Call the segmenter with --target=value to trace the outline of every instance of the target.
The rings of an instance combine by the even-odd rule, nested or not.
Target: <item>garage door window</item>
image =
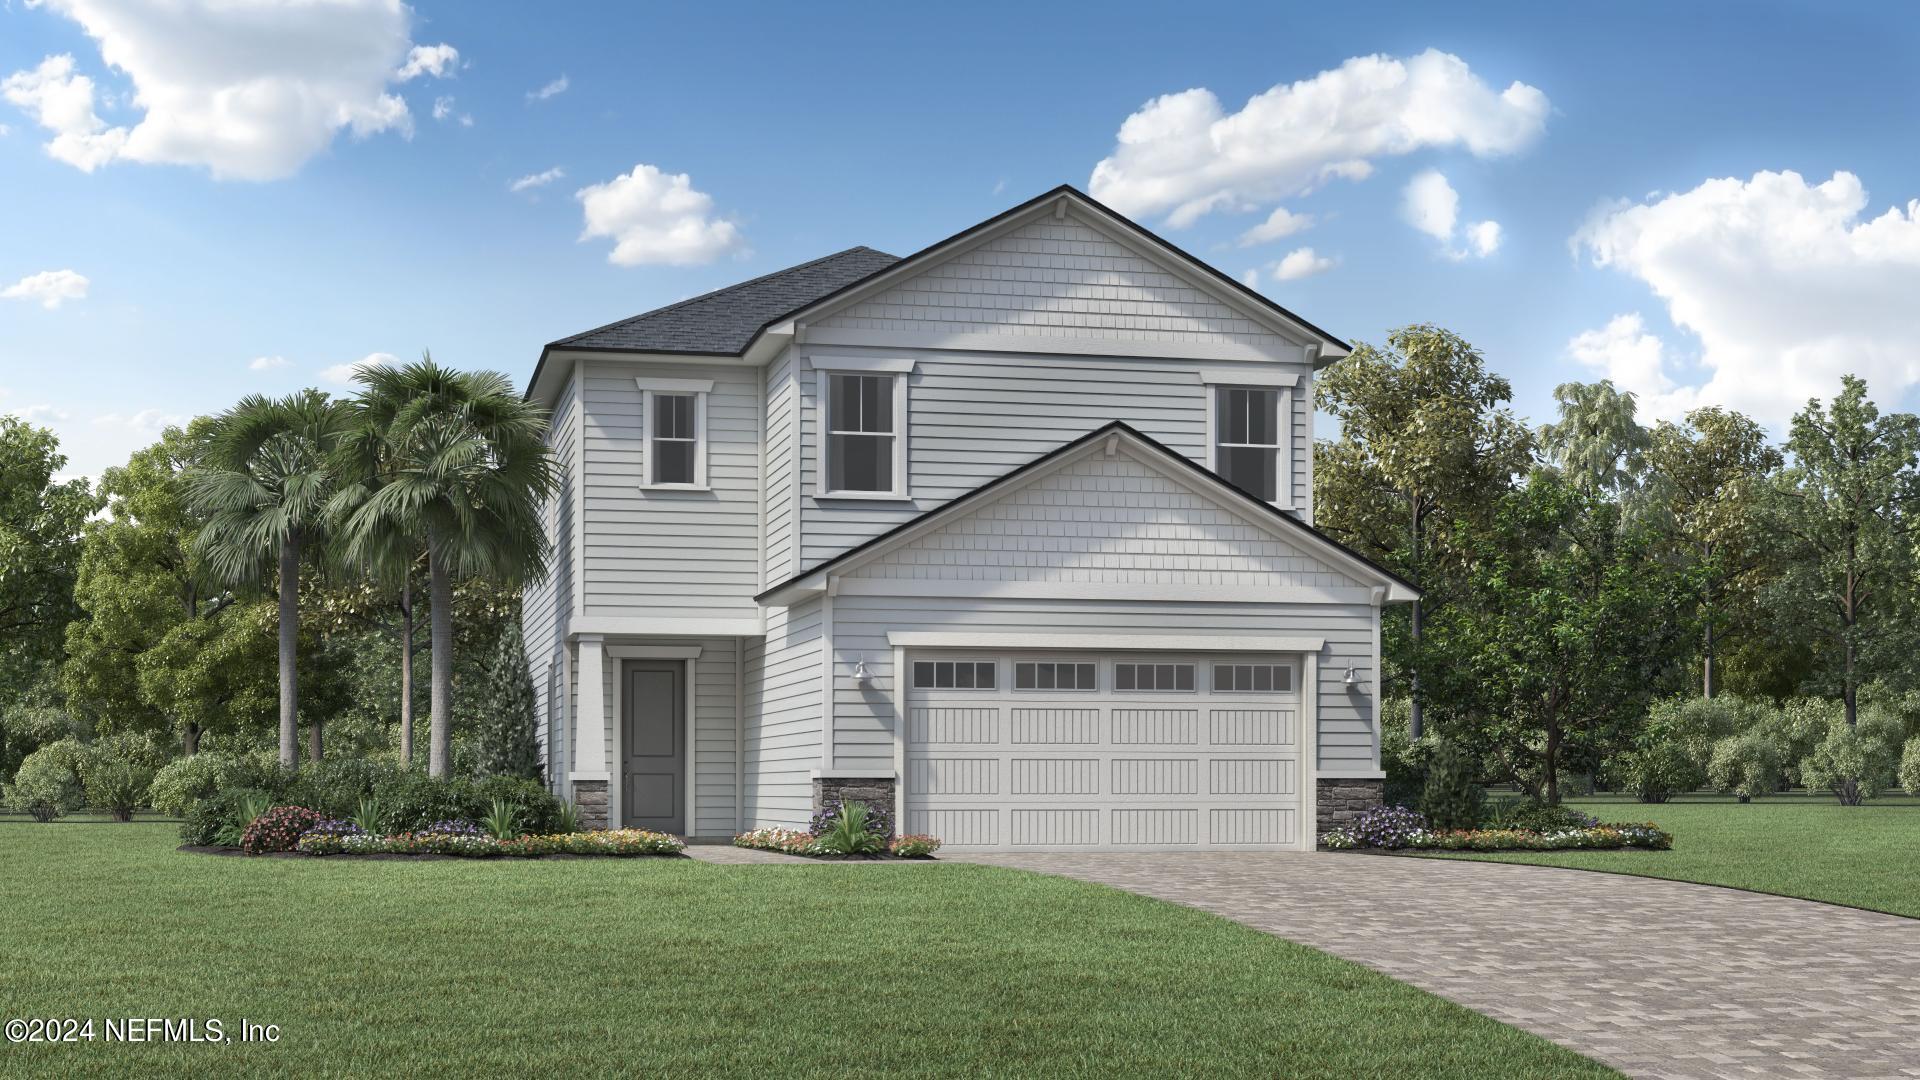
[[[993,661],[916,661],[913,665],[913,689],[966,690],[992,690],[996,688],[997,664]]]
[[[1097,665],[1091,662],[1025,661],[1015,664],[1015,690],[1095,691],[1098,687]]]
[[[1194,692],[1196,666],[1191,663],[1143,663],[1119,662],[1114,665],[1114,691],[1175,692]]]
[[[1213,668],[1213,689],[1217,692],[1290,693],[1294,691],[1293,667],[1283,664],[1215,664]]]

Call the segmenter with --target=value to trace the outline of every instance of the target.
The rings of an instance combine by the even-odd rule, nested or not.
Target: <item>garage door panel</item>
[[[912,809],[907,816],[906,832],[940,837],[947,845],[968,847],[990,847],[999,845],[999,823],[1000,811],[996,808],[967,807],[943,809]]]
[[[1265,808],[1231,809],[1216,808],[1209,811],[1209,843],[1221,845],[1251,845],[1292,844],[1297,842],[1297,811],[1286,808]]]
[[[1198,743],[1199,713],[1197,708],[1116,708],[1111,711],[1112,742],[1117,745],[1192,745]]]
[[[1010,837],[1013,846],[1094,846],[1100,844],[1100,810],[1092,808],[1031,808],[1010,810]]]
[[[1220,758],[1209,761],[1209,795],[1295,795],[1294,775],[1297,771],[1297,761],[1293,759],[1265,758]]]
[[[1000,760],[995,758],[939,756],[910,759],[908,773],[910,789],[932,795],[999,795]]]
[[[1210,712],[1209,736],[1211,744],[1217,746],[1295,746],[1297,737],[1297,714],[1294,710],[1239,708],[1212,708]]]
[[[1000,708],[996,705],[973,707],[917,707],[910,710],[909,737],[915,744],[923,746],[938,744],[991,744],[997,742]]]
[[[1116,846],[1196,845],[1200,838],[1200,810],[1191,808],[1139,808],[1135,809],[1117,809],[1110,812],[1111,842]]]
[[[1199,760],[1192,758],[1183,759],[1163,758],[1116,758],[1111,760],[1112,792],[1117,795],[1189,795],[1198,794]]]
[[[1100,712],[1098,708],[1042,707],[1016,707],[1011,708],[1010,742],[1022,745],[1047,744],[1090,745],[1099,743]]]
[[[1016,795],[1099,795],[1099,758],[1064,758],[1023,756],[1010,759],[1010,793]]]

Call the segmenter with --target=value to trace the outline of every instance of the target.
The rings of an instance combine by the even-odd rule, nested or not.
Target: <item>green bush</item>
[[[85,797],[90,806],[107,811],[119,821],[130,821],[133,811],[149,800],[149,787],[157,772],[167,761],[167,753],[148,736],[134,733],[116,733],[97,740],[89,746],[80,762],[79,773]]]
[[[376,787],[371,796],[380,803],[382,818],[382,832],[392,834],[413,831],[433,822],[474,817],[478,800],[472,781],[464,779],[437,779],[422,772],[410,770],[399,774]]]
[[[1777,735],[1766,730],[1750,730],[1744,733],[1724,738],[1715,743],[1708,769],[1710,782],[1719,790],[1737,795],[1743,801],[1777,792],[1782,785],[1785,751]]]
[[[1870,708],[1861,712],[1856,726],[1847,724],[1842,717],[1831,721],[1826,735],[1801,762],[1799,770],[1802,782],[1810,792],[1817,790],[1831,790],[1843,805],[1854,805],[1875,797],[1894,783],[1900,755],[1900,740],[1905,728],[1898,718],[1883,709]]]
[[[185,817],[195,804],[216,794],[224,788],[246,785],[243,776],[251,767],[239,754],[209,750],[173,761],[160,768],[150,786],[149,802],[156,812],[172,817]]]
[[[181,837],[188,844],[215,846],[239,846],[245,827],[252,819],[272,806],[274,801],[270,793],[256,788],[234,787],[223,790],[192,804],[185,815],[181,829]]]
[[[1434,828],[1455,829],[1470,829],[1479,825],[1484,810],[1485,792],[1477,783],[1477,764],[1457,744],[1444,740],[1437,740],[1429,756],[1426,777],[1420,797],[1419,808]]]
[[[1413,805],[1420,799],[1426,776],[1426,757],[1432,744],[1425,740],[1416,745],[1409,742],[1411,703],[1409,697],[1386,697],[1380,702],[1381,762],[1385,775],[1383,799],[1387,805]]]
[[[483,813],[472,814],[469,819],[477,819],[490,812],[495,802],[502,802],[510,808],[521,833],[539,835],[568,831],[562,828],[561,802],[538,781],[515,776],[494,775],[473,783],[475,808]]]
[[[1608,760],[1607,772],[1610,785],[1621,790],[1632,791],[1642,803],[1664,803],[1674,794],[1692,790],[1706,780],[1706,770],[1698,766],[1686,747],[1678,740],[1657,740],[1617,755]]]
[[[1546,804],[1535,800],[1523,799],[1496,802],[1485,816],[1485,826],[1494,829],[1539,832],[1557,832],[1572,829],[1592,828],[1597,822],[1596,818],[1565,806]]]
[[[1906,742],[1897,772],[1898,779],[1905,792],[1910,795],[1920,795],[1920,735],[1915,735]]]
[[[352,757],[333,757],[303,766],[289,780],[280,794],[285,802],[319,811],[332,818],[341,819],[350,817],[357,812],[361,800],[374,797],[376,791],[405,775],[397,764],[381,759],[372,760]]]
[[[43,752],[56,744],[52,744],[26,756],[9,785],[0,794],[9,808],[32,816],[39,822],[48,822],[85,805],[77,772],[58,755],[47,755]]]

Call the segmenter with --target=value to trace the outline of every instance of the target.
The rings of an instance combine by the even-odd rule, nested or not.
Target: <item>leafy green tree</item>
[[[483,775],[505,775],[538,779],[540,771],[536,733],[536,702],[534,688],[525,653],[525,642],[517,618],[506,623],[478,691],[476,745],[479,772]]]
[[[1576,486],[1617,496],[1636,489],[1648,466],[1649,433],[1637,421],[1634,394],[1616,389],[1609,379],[1591,383],[1566,382],[1555,388],[1554,397],[1559,406],[1559,420],[1541,427],[1538,440],[1552,463],[1566,473]]]
[[[1768,523],[1786,542],[1786,569],[1778,584],[1787,609],[1820,630],[1815,657],[1829,685],[1837,683],[1849,727],[1858,724],[1858,689],[1864,680],[1863,661],[1870,659],[1883,671],[1910,663],[1913,636],[1903,610],[1910,605],[1915,562],[1914,514],[1920,486],[1915,467],[1920,448],[1920,418],[1902,413],[1882,415],[1869,397],[1865,381],[1845,375],[1841,392],[1826,409],[1815,399],[1793,419],[1787,449],[1794,460],[1781,474]]]
[[[1445,670],[1435,692],[1468,722],[1448,724],[1453,737],[1476,740],[1485,766],[1551,804],[1559,802],[1562,771],[1578,756],[1592,757],[1643,718],[1658,672],[1668,664],[1678,628],[1670,613],[1677,586],[1652,554],[1652,537],[1644,527],[1624,524],[1619,506],[1596,493],[1582,491],[1555,470],[1539,470],[1522,487],[1503,498],[1490,528],[1476,535],[1461,526],[1459,542],[1475,567],[1464,594],[1436,620],[1434,630],[1456,662]]]
[[[558,483],[547,442],[545,411],[519,397],[507,376],[492,372],[466,373],[440,367],[429,357],[401,368],[364,368],[355,376],[364,388],[354,407],[354,431],[342,448],[342,472],[355,478],[363,488],[343,493],[334,505],[344,508],[345,556],[353,562],[369,562],[396,531],[426,536],[431,653],[429,772],[436,776],[448,775],[450,760],[454,652],[454,586],[460,579],[484,576],[509,585],[544,573],[550,545],[538,511]]]
[[[65,625],[74,617],[73,589],[85,520],[100,506],[84,479],[56,480],[66,461],[52,432],[8,415],[0,415],[0,701],[14,702],[28,687],[42,680],[59,661]]]
[[[252,394],[212,421],[195,467],[187,473],[191,503],[207,517],[196,543],[196,553],[219,579],[233,585],[277,577],[280,755],[282,763],[292,767],[297,761],[299,616],[298,601],[302,564],[318,560],[328,530],[327,506],[336,489],[335,454],[349,427],[348,412],[322,392],[307,390],[278,400]],[[311,759],[322,758],[322,722],[317,715],[309,726]]]
[[[1768,443],[1765,430],[1741,413],[1706,407],[1687,414],[1685,425],[1662,421],[1654,428],[1646,455],[1648,469],[1647,498],[1694,582],[1700,639],[1701,694],[1710,699],[1716,694],[1716,661],[1726,641],[1745,639],[1770,622],[1758,596],[1774,548],[1762,515],[1768,482],[1784,461],[1779,451]]]
[[[1391,332],[1385,348],[1363,345],[1325,370],[1316,384],[1316,404],[1339,421],[1340,437],[1315,446],[1315,522],[1319,527],[1405,576],[1426,594],[1410,606],[1404,627],[1395,621],[1388,630],[1389,658],[1404,675],[1411,696],[1410,738],[1417,743],[1424,733],[1422,673],[1433,665],[1422,658],[1425,619],[1430,609],[1444,603],[1451,591],[1443,573],[1465,525],[1482,526],[1501,497],[1530,466],[1533,436],[1508,408],[1512,388],[1505,378],[1489,373],[1479,352],[1461,337],[1439,327],[1417,324]]]

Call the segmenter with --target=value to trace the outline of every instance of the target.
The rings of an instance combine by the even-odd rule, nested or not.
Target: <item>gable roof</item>
[[[546,348],[739,355],[766,324],[901,261],[897,257],[862,245],[551,342]]]
[[[1126,423],[1115,420],[1066,443],[938,507],[922,513],[756,595],[755,600],[762,603],[815,577],[824,577],[866,555],[873,554],[941,520],[962,515],[1022,479],[1105,438],[1125,436],[1224,498],[1232,501],[1262,521],[1279,524],[1279,531],[1298,537],[1310,547],[1331,554],[1376,576],[1384,584],[1396,585],[1405,590],[1393,599],[1413,599],[1420,592],[1411,582],[1275,506],[1228,484],[1221,477]]]

